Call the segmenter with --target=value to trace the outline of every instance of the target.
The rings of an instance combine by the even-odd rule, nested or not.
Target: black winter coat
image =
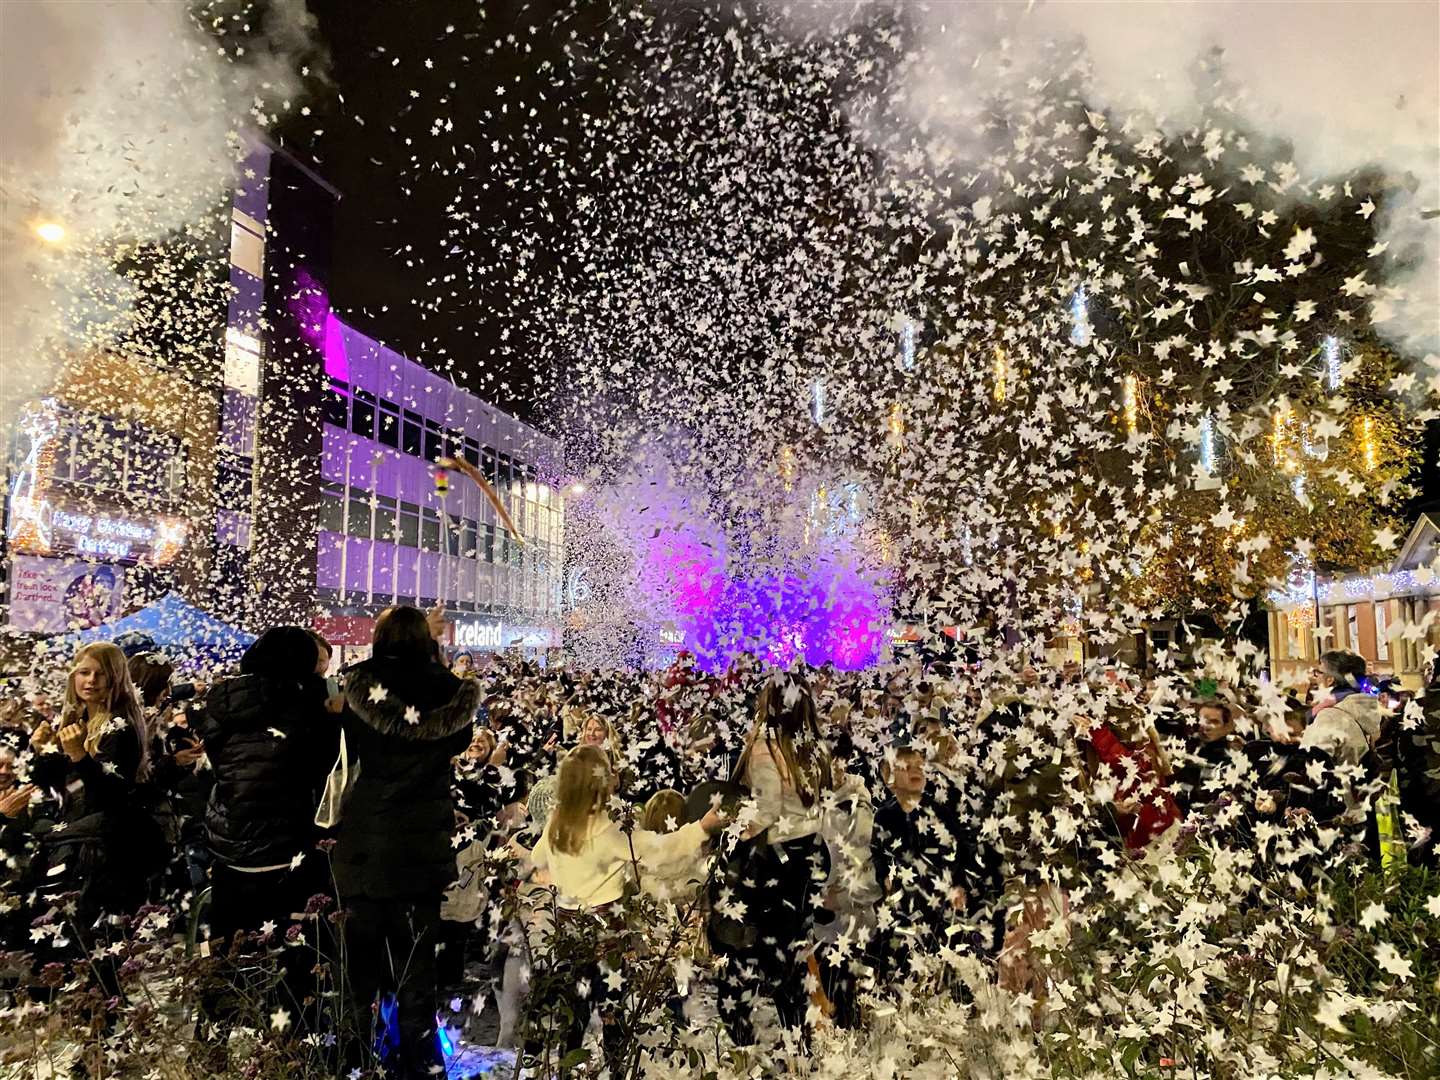
[[[206,812],[206,832],[211,849],[221,864],[243,867],[279,866],[310,850],[316,838],[314,818],[322,786],[338,754],[339,718],[325,711],[325,681],[316,675],[297,684],[251,673],[220,682],[209,693],[204,714],[193,723],[195,734],[203,739],[215,780]]]
[[[359,759],[360,770],[343,810],[332,862],[341,897],[361,896],[379,899],[425,899],[437,896],[456,878],[456,850],[450,841],[456,828],[451,790],[452,759],[468,747],[481,690],[475,680],[456,678],[440,663],[377,657],[355,665],[346,675],[344,721],[349,754]]]

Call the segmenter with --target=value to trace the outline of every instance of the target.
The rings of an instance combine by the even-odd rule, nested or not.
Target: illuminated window
[[[263,279],[264,245],[262,237],[238,220],[232,220],[230,260],[233,266],[258,279]]]
[[[1381,661],[1389,661],[1390,653],[1388,634],[1389,629],[1388,610],[1388,601],[1376,601],[1374,605],[1374,611],[1376,638],[1376,660]]]

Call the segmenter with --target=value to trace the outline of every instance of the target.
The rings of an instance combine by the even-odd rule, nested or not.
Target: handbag
[[[348,755],[345,731],[342,726],[339,736],[339,750],[336,761],[326,779],[314,820],[318,827],[328,829],[335,827],[341,819],[344,804],[360,772],[361,763],[357,760],[352,764]]]
[[[479,841],[473,841],[463,849],[457,861],[458,878],[445,892],[441,906],[441,918],[446,921],[474,924],[481,916],[488,901],[487,881],[482,871],[487,851],[486,845]]]

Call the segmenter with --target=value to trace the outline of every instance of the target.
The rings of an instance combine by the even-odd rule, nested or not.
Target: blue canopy
[[[187,602],[172,591],[153,603],[119,619],[51,640],[51,647],[74,647],[94,641],[112,641],[124,634],[133,633],[146,635],[167,652],[210,655],[238,655],[254,641],[254,636],[221,621]]]

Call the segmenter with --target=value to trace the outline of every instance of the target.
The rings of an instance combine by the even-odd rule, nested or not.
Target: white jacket
[[[1336,761],[1348,764],[1358,764],[1374,743],[1380,731],[1380,713],[1377,699],[1364,693],[1352,692],[1316,714],[1302,735],[1299,746],[1323,750]]]
[[[636,828],[629,838],[607,815],[597,815],[592,821],[586,840],[576,855],[552,849],[548,839],[548,829],[529,857],[535,867],[547,869],[561,907],[572,909],[592,908],[619,900],[632,870],[632,855],[642,871],[666,870],[689,861],[697,863],[707,836],[700,822],[689,824],[672,833],[660,834]]]

